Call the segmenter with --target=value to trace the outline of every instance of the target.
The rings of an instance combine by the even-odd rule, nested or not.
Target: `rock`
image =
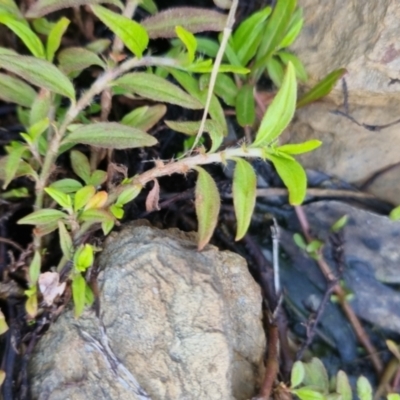
[[[399,120],[400,114],[397,105],[400,99],[400,90],[400,46],[398,42],[398,21],[400,17],[400,3],[396,0],[351,2],[344,0],[327,1],[299,0],[299,6],[304,9],[305,22],[302,32],[291,48],[304,63],[310,78],[308,86],[312,86],[332,70],[343,67],[349,72],[345,76],[348,88],[350,115],[362,124],[381,126]],[[399,125],[394,125],[378,131],[371,131],[339,115],[334,115],[330,112],[337,109],[343,102],[343,91],[339,82],[327,99],[299,110],[297,118],[283,139],[295,142],[316,138],[322,140],[323,146],[319,149],[302,157],[301,161],[309,168],[317,169],[355,184],[362,184],[378,172],[400,162],[400,157],[397,150]],[[389,187],[397,186],[397,177],[393,178],[393,174],[381,174],[367,190],[379,197],[395,204],[400,203],[400,191],[382,191],[382,186]]]
[[[79,320],[74,320],[72,310],[64,313],[37,345],[29,367],[33,399],[150,399],[156,400],[201,399],[248,399],[256,393],[263,371],[263,357],[265,349],[265,337],[262,325],[261,305],[262,299],[260,289],[250,275],[245,262],[240,256],[229,252],[220,252],[210,245],[201,253],[197,252],[193,234],[183,233],[176,229],[160,230],[147,225],[135,223],[124,228],[121,232],[110,237],[100,258],[101,273],[98,278],[100,290],[100,320],[88,309]]]

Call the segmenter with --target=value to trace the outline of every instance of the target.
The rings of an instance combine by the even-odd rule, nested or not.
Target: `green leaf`
[[[281,146],[276,148],[277,151],[286,153],[292,155],[301,154],[312,151],[321,146],[322,142],[318,140],[311,140],[298,144],[289,144]]]
[[[63,192],[53,188],[48,187],[44,189],[46,193],[56,201],[58,205],[65,209],[71,209],[72,204],[71,197]]]
[[[13,15],[19,18],[21,18],[23,17],[17,5],[14,0],[1,0],[0,3],[0,10],[4,10],[4,11]]]
[[[293,65],[289,62],[282,86],[270,105],[267,110],[262,120],[254,142],[251,147],[258,147],[267,145],[275,140],[284,130],[288,125],[293,117],[295,110],[297,90],[295,71]]]
[[[296,8],[297,0],[278,0],[268,21],[264,31],[263,37],[256,56],[256,63],[253,70],[256,80],[260,77],[264,68],[265,64],[270,56],[271,56],[284,37],[286,30],[290,22],[294,9]]]
[[[198,222],[198,250],[200,251],[204,248],[211,238],[212,236],[218,220],[220,205],[220,196],[214,179],[201,167],[195,167],[198,172],[198,177],[195,190],[195,205]]]
[[[118,205],[115,204],[110,207],[110,211],[113,215],[115,218],[119,219],[123,218],[124,214],[124,210],[123,210],[122,206]]]
[[[5,170],[5,178],[3,186],[3,189],[6,189],[10,182],[15,178],[21,162],[21,158],[23,154],[26,150],[26,146],[20,145],[19,146],[12,149],[12,150],[6,159]]]
[[[147,132],[155,125],[158,123],[165,114],[168,108],[163,104],[158,104],[153,106],[145,106],[139,107],[124,116],[120,122],[125,125],[131,126],[141,130]]]
[[[295,69],[297,78],[304,82],[308,81],[308,76],[303,64],[297,56],[291,53],[283,51],[279,51],[277,54],[284,64],[286,65],[290,62],[292,63]]]
[[[54,26],[51,30],[48,36],[47,41],[46,49],[47,57],[48,62],[52,62],[55,54],[59,47],[61,43],[62,36],[63,36],[70,23],[69,19],[62,17]]]
[[[29,122],[30,126],[34,125],[39,122],[44,120],[49,114],[50,109],[52,105],[52,97],[51,92],[45,89],[41,89],[37,95],[33,104],[30,111],[29,118]]]
[[[35,179],[37,178],[37,174],[36,173],[30,165],[21,159],[19,159],[19,161],[17,165],[17,169],[14,175],[13,179],[14,179],[21,176],[31,176]],[[0,180],[4,180],[4,182],[7,178],[6,171],[10,156],[3,156],[5,157],[0,157]]]
[[[400,206],[398,206],[392,210],[389,215],[390,219],[395,220],[399,220],[400,218]]]
[[[20,79],[6,74],[0,73],[0,99],[6,102],[14,103],[20,105],[24,107],[30,108],[31,107],[36,96],[35,90],[30,86]]]
[[[31,294],[30,294],[27,299],[25,305],[25,309],[28,315],[32,318],[36,317],[38,309],[38,301],[36,292]],[[25,291],[26,296],[27,294],[27,292],[29,291]],[[35,289],[36,291],[36,287],[35,285]]]
[[[118,0],[38,0],[29,8],[26,14],[26,18],[37,18],[54,12],[65,8],[74,7],[78,7],[83,5],[105,3],[116,5],[118,8],[123,9],[123,4]]]
[[[33,143],[36,143],[40,137],[48,128],[50,123],[49,118],[45,117],[29,127],[28,130],[29,135],[32,140]]]
[[[327,372],[321,360],[314,357],[309,363],[304,364],[305,368],[305,376],[303,382],[304,385],[314,389],[321,393],[328,393],[329,389],[329,381]]]
[[[296,361],[293,365],[291,373],[291,388],[294,388],[302,383],[305,373],[304,364],[300,361]]]
[[[0,310],[0,335],[4,334],[9,328],[6,322],[4,314]],[[3,382],[5,378],[5,375],[4,371],[0,371],[0,387]]]
[[[32,286],[36,285],[37,282],[40,274],[41,268],[41,257],[40,252],[36,250],[34,254],[34,256],[30,264],[29,269],[29,285]]]
[[[0,23],[5,25],[17,35],[27,47],[34,56],[38,58],[45,58],[45,52],[44,47],[41,41],[37,35],[31,30],[27,24],[22,22],[18,20],[11,14],[4,13],[0,13]]]
[[[85,144],[98,147],[114,149],[123,149],[141,147],[156,145],[157,141],[155,138],[140,130],[113,122],[104,122],[102,123],[94,123],[89,125],[85,125],[75,130],[66,137],[62,144],[69,143],[74,143]]]
[[[360,400],[372,400],[373,396],[372,395],[372,388],[368,380],[368,379],[363,376],[360,376],[357,381],[357,394]]]
[[[331,230],[333,232],[338,232],[345,227],[345,226],[348,222],[349,218],[348,215],[345,215],[340,218],[332,225]]]
[[[116,203],[116,205],[118,205],[122,206],[128,203],[137,197],[140,192],[142,189],[142,187],[138,185],[130,185],[130,186],[124,189],[118,197]]]
[[[317,391],[312,387],[301,387],[303,388],[292,390],[292,392],[301,400],[326,400],[324,395],[321,393]]]
[[[63,218],[68,218],[67,214],[58,210],[50,209],[43,209],[34,212],[24,217],[17,222],[20,225],[24,224],[31,225],[45,225],[50,224],[59,220]]]
[[[325,77],[319,82],[297,102],[296,107],[298,108],[302,107],[319,99],[329,94],[332,89],[339,79],[341,79],[348,70],[342,68],[332,72]]]
[[[97,65],[104,69],[107,68],[105,64],[98,55],[91,51],[82,47],[71,47],[61,51],[57,57],[60,64],[59,66],[62,71],[66,74],[70,74],[73,72],[80,72],[93,65]]]
[[[99,170],[95,170],[91,176],[87,184],[92,185],[96,187],[104,183],[107,179],[107,172],[105,171]]]
[[[32,25],[35,32],[45,36],[47,37],[48,36],[55,25],[55,23],[48,20],[49,19],[43,18],[39,18],[32,21]]]
[[[276,57],[272,57],[267,60],[266,64],[266,68],[268,73],[268,75],[273,82],[275,86],[280,87],[281,87],[284,78],[285,72],[284,74],[284,69],[282,64]]]
[[[107,39],[99,39],[92,42],[91,42],[86,45],[86,49],[97,54],[101,54],[109,48],[111,44],[111,40]]]
[[[84,272],[90,267],[91,267],[94,261],[94,253],[93,248],[94,247],[89,244],[84,244],[86,245],[81,245],[76,251],[74,255],[74,266],[78,272]]]
[[[391,393],[387,395],[387,400],[400,400],[400,394],[395,393]]]
[[[88,202],[95,194],[96,191],[95,187],[90,185],[91,186],[85,186],[78,190],[75,195],[74,202],[74,210],[77,211],[83,208]]]
[[[341,370],[339,370],[337,374],[336,383],[336,392],[340,394],[341,396],[341,400],[351,400],[353,399],[352,390],[347,376],[346,373]]]
[[[323,244],[321,241],[317,240],[312,240],[306,247],[306,251],[309,253],[313,253],[317,251],[322,248]]]
[[[244,84],[239,90],[236,99],[236,105],[235,103],[237,121],[242,127],[249,126],[253,126],[255,119],[255,104],[253,90],[254,92],[254,86],[250,84]]]
[[[198,53],[203,54],[208,57],[211,58],[215,58],[218,52],[219,47],[218,43],[214,40],[208,38],[202,37],[196,37],[197,43],[197,49]]]
[[[72,284],[72,292],[74,304],[74,310],[75,318],[78,318],[82,313],[84,309],[85,304],[86,290],[86,284],[85,280],[82,276],[81,274],[78,274],[73,277]]]
[[[79,151],[73,149],[70,153],[71,166],[75,174],[79,177],[80,177],[87,185],[89,181],[91,176],[91,171],[90,164],[88,158],[84,154]]]
[[[249,227],[254,209],[256,200],[257,177],[251,164],[244,160],[245,159],[235,158],[236,164],[233,176],[233,188],[232,188],[235,213],[237,221],[237,230],[235,240],[237,241],[243,238]]]
[[[56,189],[65,193],[74,193],[80,189],[81,187],[82,189],[82,184],[78,181],[74,179],[66,178],[64,179],[58,180],[52,183],[49,187],[52,188]]]
[[[107,222],[102,222],[101,226],[104,235],[108,235],[111,231],[113,228],[115,224],[114,221],[105,221]]]
[[[129,73],[120,78],[115,81],[115,84],[122,87],[143,97],[162,102],[174,104],[191,109],[200,109],[203,107],[201,103],[193,97],[172,83],[158,76],[142,72],[138,72],[136,73]]]
[[[195,54],[197,47],[197,42],[195,36],[190,32],[180,26],[176,26],[175,30],[177,35],[181,41],[182,41],[186,48],[188,52],[188,64],[193,63],[193,62],[195,58]]]
[[[279,48],[285,48],[290,46],[295,40],[299,34],[303,26],[304,21],[303,16],[303,11],[300,7],[293,13],[291,21],[287,30],[287,32],[282,40],[279,45]]]
[[[14,50],[2,47],[0,47],[0,55],[13,55],[15,56],[19,54],[15,51]]]
[[[194,73],[211,73],[213,69],[213,65],[212,60],[201,60],[184,68],[187,70]],[[227,73],[242,74],[247,74],[251,71],[249,69],[238,65],[221,64],[218,69],[218,73]]]
[[[235,106],[236,97],[238,93],[238,88],[233,80],[229,75],[225,74],[219,73],[217,77],[216,82],[214,88],[214,93],[224,101],[227,105],[231,106]],[[199,81],[201,90],[208,89],[209,84],[210,80],[210,74],[205,74],[201,76]]]
[[[64,256],[67,260],[70,260],[72,256],[73,252],[73,244],[72,239],[66,228],[64,223],[62,221],[58,221],[58,228],[60,244],[61,249]]]
[[[53,65],[47,61],[28,56],[22,56],[4,55],[0,55],[0,67],[5,69],[21,77],[32,84],[49,90],[75,100],[75,93],[73,85],[63,73]]]
[[[139,6],[141,7],[151,14],[156,14],[158,10],[156,3],[152,0],[140,0],[139,2]]]
[[[93,13],[115,34],[136,57],[141,58],[144,51],[148,47],[149,37],[145,28],[138,23],[124,16],[115,13],[101,6],[95,5],[97,6],[91,6]]]
[[[307,244],[304,238],[301,234],[297,233],[296,232],[293,236],[293,239],[295,243],[300,249],[305,250],[306,250],[307,246]]]
[[[269,6],[253,14],[242,22],[232,35],[232,41],[234,49],[242,65],[247,65],[252,58],[254,57],[261,42],[265,26],[264,24],[271,13],[272,9]]]
[[[271,160],[274,165],[278,174],[288,189],[289,193],[289,203],[292,205],[300,205],[303,201],[306,195],[307,181],[306,173],[301,165],[297,161],[270,154],[266,154],[266,157]]]
[[[224,29],[226,21],[226,15],[209,9],[189,7],[180,7],[176,8],[170,8],[146,19],[142,23],[151,39],[162,38],[169,38],[176,37],[175,27],[180,26],[193,33],[197,33],[207,31],[215,31],[220,32]]]
[[[84,222],[97,223],[101,223],[109,221],[114,221],[112,214],[105,210],[101,209],[88,209],[90,210],[85,210],[80,216],[80,220]]]

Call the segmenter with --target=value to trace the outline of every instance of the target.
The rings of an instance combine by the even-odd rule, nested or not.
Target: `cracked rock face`
[[[68,399],[143,399],[184,400],[196,399],[245,400],[255,395],[262,375],[265,338],[261,318],[261,291],[249,274],[245,261],[238,255],[228,252],[220,252],[210,245],[201,253],[197,252],[193,236],[175,229],[160,230],[141,222],[126,226],[123,231],[110,237],[101,256],[100,263],[103,270],[99,276],[101,310],[99,319],[89,310],[78,320],[74,319],[72,311],[65,312],[50,329],[37,345],[30,363],[30,378],[33,399],[63,400]]]

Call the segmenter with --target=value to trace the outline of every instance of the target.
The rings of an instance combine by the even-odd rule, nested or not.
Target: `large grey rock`
[[[121,233],[115,234],[108,240],[100,260],[102,271],[99,276],[101,311],[99,320],[88,310],[78,321],[74,319],[71,311],[65,312],[37,345],[30,366],[33,399],[148,399],[159,400],[222,399],[247,399],[256,393],[262,373],[265,338],[261,320],[261,291],[249,274],[245,261],[238,255],[228,252],[220,252],[212,245],[200,253],[195,250],[194,235],[183,233],[175,229],[161,230],[148,226],[128,225]]]
[[[334,69],[342,67],[347,68],[346,80],[349,93],[350,114],[361,123],[377,126],[384,125],[400,119],[398,104],[400,99],[400,53],[399,36],[400,2],[396,0],[369,0],[359,1],[337,0],[326,1],[312,0],[299,0],[299,4],[304,10],[305,21],[303,30],[292,48],[304,63],[310,76],[309,87]],[[287,133],[285,140],[299,141],[304,139],[317,138],[323,141],[323,147],[302,157],[302,161],[307,167],[320,170],[350,182],[360,184],[365,182],[377,173],[400,161],[400,156],[397,150],[399,139],[399,124],[379,131],[371,132],[338,115],[330,114],[344,101],[340,82],[327,99],[299,110],[296,120]],[[382,190],[382,187],[397,187],[397,179],[388,172],[380,175],[368,189],[369,192],[394,203],[400,203],[400,190]]]

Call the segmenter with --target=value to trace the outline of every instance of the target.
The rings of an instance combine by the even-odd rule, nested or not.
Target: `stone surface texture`
[[[210,245],[201,253],[197,252],[193,236],[175,229],[159,230],[143,222],[129,225],[109,238],[100,259],[101,271],[99,278],[101,312],[99,320],[90,310],[76,321],[71,311],[64,313],[39,342],[30,364],[30,369],[33,398],[43,400],[74,399],[148,399],[159,400],[222,399],[247,399],[255,395],[263,372],[263,357],[265,349],[265,338],[261,317],[261,291],[249,273],[244,258],[229,252],[220,252]]]
[[[309,87],[335,69],[343,67],[347,69],[346,79],[349,96],[349,110],[352,117],[362,124],[382,126],[400,119],[400,112],[398,106],[400,99],[400,53],[399,35],[400,2],[396,0],[367,0],[363,1],[333,0],[329,1],[309,0],[299,0],[299,4],[304,10],[305,23],[302,32],[291,48],[304,63],[310,76]],[[323,141],[323,147],[301,158],[307,167],[317,169],[336,176],[352,183],[362,184],[380,171],[400,162],[400,155],[398,151],[400,125],[394,125],[379,131],[370,131],[339,115],[335,115],[330,112],[337,109],[343,104],[343,93],[340,81],[328,98],[299,110],[297,117],[284,139],[296,142],[306,139],[317,138]],[[389,171],[380,174],[367,190],[381,198],[396,203],[400,203],[400,190],[381,190],[397,187],[397,181]]]

